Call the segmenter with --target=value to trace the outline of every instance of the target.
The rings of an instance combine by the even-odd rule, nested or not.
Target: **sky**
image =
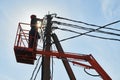
[[[120,20],[120,4],[119,6],[120,1],[118,0],[50,0],[0,0],[0,22],[1,26],[0,33],[1,38],[0,39],[0,50],[1,48],[0,57],[0,80],[30,80],[31,75],[35,65],[30,65],[18,63],[16,61],[13,48],[17,29],[19,21],[20,22],[24,22],[29,23],[30,21],[30,15],[32,14],[36,14],[38,18],[43,18],[48,12],[53,13],[57,13],[58,16],[60,16],[76,20],[98,25],[102,26],[111,22],[118,20]],[[119,59],[120,53],[120,42],[118,41],[114,41],[98,39],[86,36],[82,36],[77,38],[62,42],[61,41],[62,48],[63,46],[64,51],[68,52],[77,53],[88,54],[92,54],[98,62],[113,80],[120,80],[120,70],[119,72],[120,64],[120,57]],[[69,80],[68,76],[60,60],[56,59],[54,59],[54,69],[53,80]],[[77,80],[103,80],[99,77],[92,77],[86,74],[83,69],[82,67],[74,66],[71,64],[73,70],[75,74]],[[59,32],[55,31],[56,34],[58,35],[59,39],[63,39],[67,36],[71,36],[74,34],[66,33],[65,32],[65,36],[60,30]],[[119,23],[112,25],[108,27],[113,28],[120,29],[120,23]],[[39,73],[36,80],[40,80],[41,75],[40,72]],[[120,37],[118,36],[112,36],[112,37],[120,39]],[[101,35],[101,34],[92,33],[92,34]],[[104,35],[104,36],[109,37],[108,35]]]

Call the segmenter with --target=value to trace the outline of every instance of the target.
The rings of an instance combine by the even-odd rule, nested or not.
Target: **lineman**
[[[28,47],[31,48],[35,49],[36,51],[38,39],[40,39],[40,36],[38,32],[37,21],[41,20],[37,18],[36,15],[32,15],[30,16],[31,20],[31,21],[30,25],[31,29],[29,32],[29,43]]]

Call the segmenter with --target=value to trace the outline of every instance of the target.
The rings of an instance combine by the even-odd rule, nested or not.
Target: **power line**
[[[103,39],[108,40],[120,41],[120,39],[110,38],[103,37],[92,35],[84,33],[82,33],[71,30],[63,28],[57,28],[64,31],[67,31],[79,34],[79,35],[74,36],[60,40],[60,42],[70,39],[78,37],[84,35],[91,37]]]
[[[85,22],[74,20],[66,18],[61,17],[57,17],[55,18],[66,20],[74,22],[81,23],[89,26],[98,27],[103,27],[98,25],[92,24],[90,24]],[[116,20],[118,21],[115,21],[106,25],[103,26],[107,26],[120,22],[120,20]],[[103,28],[116,31],[120,31],[119,29],[110,28],[106,27]]]
[[[36,64],[36,65],[32,73],[32,75],[30,79],[31,80],[33,79],[34,75],[39,63],[41,56],[40,56],[37,61]]]
[[[84,67],[84,72],[89,75],[95,77],[99,77],[101,75],[95,75],[88,72],[87,72],[85,68]]]
[[[42,65],[42,60],[41,63],[39,67],[33,80],[36,80],[36,78],[39,72]]]
[[[66,18],[61,17],[57,17],[55,18],[66,20],[74,22],[81,23],[89,26],[93,26],[100,27],[100,26],[92,24],[87,23],[85,22],[74,20]]]
[[[113,30],[116,31],[120,31],[119,29],[111,28],[106,27],[105,29]]]
[[[72,24],[61,22],[53,21],[53,23],[55,23],[59,25],[62,25],[74,28],[86,30],[91,32],[88,33],[93,32],[97,32],[111,35],[120,36],[120,34],[115,33],[111,32],[104,31],[100,30],[98,30],[102,28],[100,27],[96,29],[91,28],[87,28],[85,27]],[[107,26],[107,25],[106,24],[106,26]]]
[[[85,33],[73,36],[62,40],[60,40],[60,42],[63,41],[70,39],[71,39],[84,35],[88,33],[95,32],[93,31],[87,31],[89,32],[85,32]],[[96,29],[97,30],[104,28],[106,28],[106,27],[116,23],[120,22],[120,20],[113,22],[105,25]],[[103,38],[105,39],[117,41],[120,41],[119,39],[114,39],[110,38],[112,39],[107,38]]]

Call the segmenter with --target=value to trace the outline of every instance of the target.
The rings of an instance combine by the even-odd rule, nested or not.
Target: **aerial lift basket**
[[[28,48],[28,43],[29,39],[28,41],[29,37],[30,24],[24,23],[20,23],[19,22],[18,27],[15,40],[14,47],[14,51],[16,59],[17,62],[21,63],[30,64],[34,64],[34,62],[36,58],[36,57],[35,53],[34,53],[32,48]]]

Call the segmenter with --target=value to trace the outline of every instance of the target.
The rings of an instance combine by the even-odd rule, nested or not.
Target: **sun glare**
[[[39,28],[42,26],[42,22],[41,21],[37,21],[36,27],[37,26]]]

